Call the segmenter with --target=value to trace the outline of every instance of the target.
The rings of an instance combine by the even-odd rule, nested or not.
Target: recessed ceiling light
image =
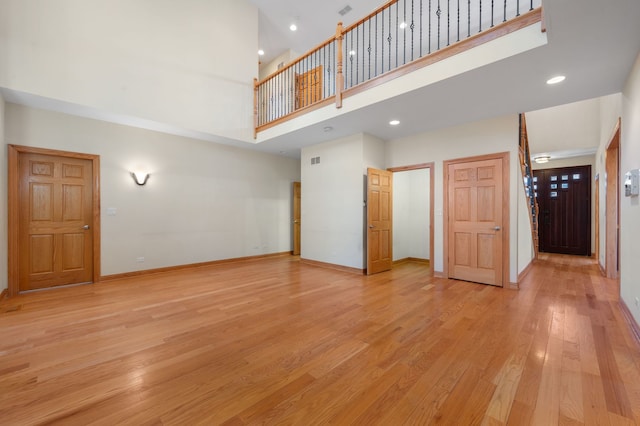
[[[354,56],[356,55],[356,51],[354,50],[350,50],[349,53],[350,56]]]
[[[331,126],[325,126],[323,129],[324,132],[331,132],[333,129],[333,127]]]
[[[265,54],[264,50],[260,49],[259,51],[258,49],[258,54],[259,56],[263,56]]]
[[[562,75],[558,75],[558,76],[553,77],[548,80],[547,81],[546,83],[550,85],[557,84],[565,80],[566,77]]]
[[[294,22],[293,24],[291,24],[289,28],[291,32],[292,31],[293,32],[297,30],[297,26]]]
[[[389,122],[390,125],[395,126],[400,124],[400,121],[395,119]]]
[[[399,28],[401,29],[405,29],[407,27],[407,23],[406,22],[402,22],[401,24],[400,22]]]

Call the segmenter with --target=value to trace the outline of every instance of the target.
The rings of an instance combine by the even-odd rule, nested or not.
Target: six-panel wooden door
[[[390,270],[392,266],[392,246],[393,242],[392,233],[392,192],[393,172],[369,168],[367,178],[367,274],[373,274],[384,271]]]
[[[19,180],[19,259],[19,290],[23,291],[63,285],[91,282],[93,278],[93,233],[91,228],[93,207],[93,173],[92,160],[31,153],[22,153],[19,158],[18,168]]]
[[[503,253],[502,234],[503,212],[503,163],[501,158],[448,164],[448,274],[450,278],[501,286],[503,285]]]

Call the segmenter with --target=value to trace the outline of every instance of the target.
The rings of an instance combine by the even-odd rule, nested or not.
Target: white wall
[[[285,66],[300,56],[299,54],[290,49],[288,49],[270,62],[269,63],[260,65],[259,74],[259,79],[262,80],[278,70],[278,66],[282,63]]]
[[[102,271],[103,275],[291,250],[291,223],[292,207],[291,182],[299,179],[299,164],[297,160],[114,124],[15,105],[6,104],[6,143],[95,154],[101,155],[101,197]],[[138,167],[146,169],[152,174],[146,186],[138,188],[129,175],[129,171]],[[108,208],[117,208],[117,216],[105,215]],[[8,170],[3,162],[0,176],[4,179]],[[145,263],[136,263],[137,257],[145,257]],[[6,246],[6,236],[1,243]]]
[[[519,130],[518,117],[514,115],[467,124],[390,141],[386,146],[387,167],[398,167],[430,162],[435,162],[434,173],[435,177],[434,188],[434,252],[431,257],[433,267],[435,272],[443,272],[443,161],[453,159],[502,152],[510,152],[509,187],[511,215],[509,219],[510,229],[510,282],[516,282],[518,263],[517,254],[518,240],[518,201],[518,179],[521,179],[518,156],[518,138]]]
[[[150,120],[185,129],[223,137],[248,141],[253,139],[253,79],[258,73],[258,11],[246,0],[225,0],[209,1],[101,0],[1,0],[0,9],[0,87],[93,108],[105,112]]]
[[[621,191],[620,220],[620,285],[621,297],[632,312],[636,320],[640,324],[640,303],[635,302],[640,299],[640,280],[638,280],[638,255],[640,251],[640,197],[625,197],[623,185],[621,181],[620,186]],[[640,56],[639,54],[623,92],[622,103],[621,154],[621,180],[629,169],[640,169]]]
[[[591,149],[595,150],[598,146],[600,134],[600,100],[596,98],[526,113],[528,138],[532,155],[539,153],[551,153],[559,150],[566,151]]]
[[[366,168],[371,167],[380,169],[384,168],[384,142],[372,136],[364,134],[357,134],[302,149],[301,158],[302,199],[301,204],[301,258],[359,269],[364,269],[366,264],[366,234],[365,230],[366,216],[365,198],[366,194]],[[320,163],[312,165],[310,160],[314,157],[320,157]]]
[[[409,258],[430,259],[429,247],[430,237],[429,231],[430,217],[430,208],[429,204],[430,182],[429,169],[418,169],[409,171],[395,172],[393,178],[393,260],[397,260]]]
[[[7,260],[8,256],[7,249],[8,242],[7,229],[7,219],[8,213],[6,199],[7,201],[7,150],[5,142],[5,101],[0,93],[0,199],[4,201],[0,203],[0,292],[8,287],[7,279],[8,275]]]
[[[574,157],[551,160],[547,163],[542,164],[532,163],[532,170],[537,170],[558,168],[591,165],[591,174],[590,178],[591,182],[591,253],[595,253],[595,193],[596,187],[599,183],[595,182],[596,166],[596,155],[591,155]],[[598,139],[600,133],[598,128]],[[576,125],[575,127],[580,127],[580,125]]]
[[[301,258],[361,269],[363,268],[363,211],[362,134],[357,134],[352,136],[304,148],[301,153],[301,180],[303,190],[301,200]],[[311,165],[312,157],[320,157],[320,163]]]

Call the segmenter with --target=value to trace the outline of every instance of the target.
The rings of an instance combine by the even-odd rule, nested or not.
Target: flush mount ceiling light
[[[297,29],[297,25],[294,23],[292,23],[289,28],[291,30],[289,31],[295,32]]]
[[[263,56],[265,54],[264,50],[260,49],[259,48],[258,53],[259,56]]]
[[[542,155],[534,157],[534,161],[539,164],[547,163],[551,159],[550,155]]]
[[[399,28],[401,29],[405,29],[407,27],[407,23],[406,22],[402,22],[401,24],[400,22]]]
[[[557,84],[565,80],[566,77],[563,75],[560,75],[553,77],[546,81],[548,82],[545,82],[549,85]]]
[[[356,55],[356,51],[354,50],[350,50],[349,53],[350,56],[354,56]]]
[[[400,121],[396,119],[392,120],[388,123],[392,126],[396,126],[400,124]]]

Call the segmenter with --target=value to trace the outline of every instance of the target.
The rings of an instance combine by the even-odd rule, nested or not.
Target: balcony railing
[[[341,107],[343,98],[380,83],[414,69],[432,63],[537,22],[541,20],[541,0],[393,0],[379,8],[361,20],[345,28],[339,22],[335,35],[319,46],[260,82],[255,81],[254,117],[256,132],[313,109],[335,102],[337,108]]]

